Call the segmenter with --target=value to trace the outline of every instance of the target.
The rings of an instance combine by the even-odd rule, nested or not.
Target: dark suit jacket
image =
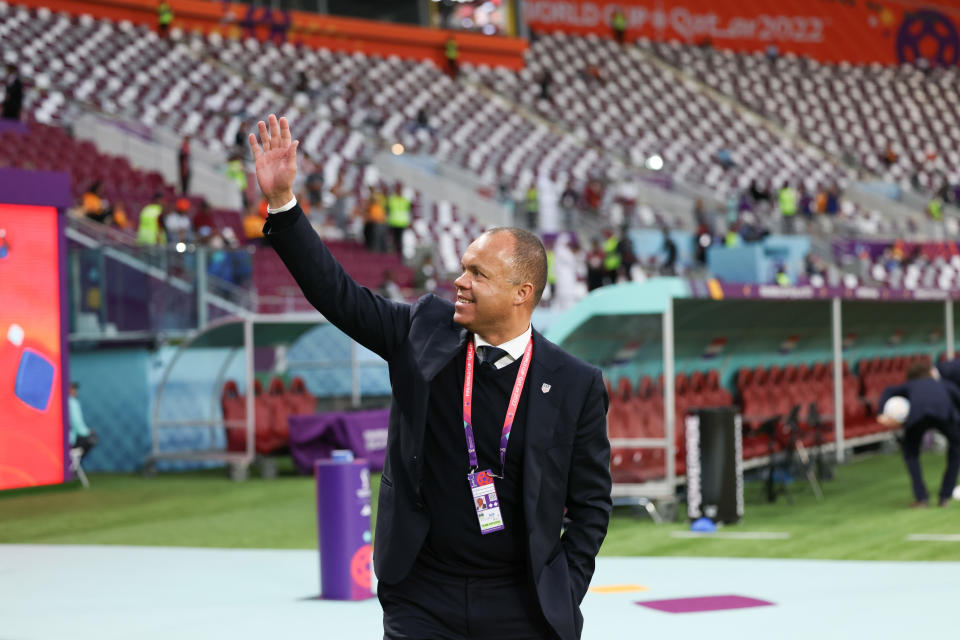
[[[885,404],[892,396],[902,396],[908,399],[910,403],[910,411],[907,419],[903,426],[907,428],[922,424],[929,420],[944,423],[952,423],[956,421],[957,413],[957,407],[960,403],[960,390],[949,380],[937,380],[928,377],[907,381],[903,383],[885,388],[881,395],[878,405],[878,413],[882,413]]]
[[[454,305],[433,295],[425,295],[412,305],[390,302],[356,284],[327,250],[298,207],[291,211],[270,216],[263,230],[309,300],[332,324],[388,361],[393,394],[385,466],[381,481],[373,562],[378,578],[388,584],[398,583],[407,575],[424,542],[431,521],[421,499],[422,453],[430,382],[466,343],[468,332],[453,322]],[[572,640],[580,635],[582,619],[579,609],[594,570],[595,558],[606,532],[611,508],[610,448],[606,432],[607,395],[600,370],[569,355],[534,331],[533,357],[526,388],[529,398],[524,454],[523,505],[527,529],[529,566],[543,613],[562,640]]]

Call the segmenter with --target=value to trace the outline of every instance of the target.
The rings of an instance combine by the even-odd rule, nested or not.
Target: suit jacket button
[[[425,506],[423,502],[418,501],[415,505],[417,509],[418,510],[423,511]]]
[[[412,464],[416,464],[418,461],[418,456],[412,456],[411,458],[411,462]]]

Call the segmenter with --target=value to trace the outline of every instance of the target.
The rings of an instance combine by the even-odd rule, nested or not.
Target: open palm
[[[288,121],[284,116],[278,120],[274,114],[270,114],[267,123],[258,122],[259,144],[256,135],[250,133],[248,140],[254,156],[258,185],[269,206],[273,208],[281,207],[293,198],[292,187],[297,171],[297,149],[300,141],[292,140]]]

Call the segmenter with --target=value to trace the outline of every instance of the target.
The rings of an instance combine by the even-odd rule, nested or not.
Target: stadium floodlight
[[[183,242],[178,242],[175,247],[177,252],[180,253],[184,253],[186,250],[186,244]]]
[[[653,154],[646,159],[645,164],[646,168],[653,171],[660,171],[663,167],[664,163],[662,157],[657,154]]]
[[[403,145],[400,143],[394,143],[391,148],[391,151],[393,154],[398,156],[403,154],[405,150]]]

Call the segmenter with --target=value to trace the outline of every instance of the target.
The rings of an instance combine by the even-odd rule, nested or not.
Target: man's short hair
[[[931,365],[922,361],[911,364],[908,368],[906,374],[906,380],[912,380],[931,377]]]
[[[518,285],[528,281],[534,285],[534,307],[539,303],[547,281],[547,256],[543,243],[537,235],[526,230],[516,227],[494,227],[485,231],[485,235],[492,235],[498,233],[509,233],[515,241],[513,256],[511,263],[514,279],[513,283]]]

